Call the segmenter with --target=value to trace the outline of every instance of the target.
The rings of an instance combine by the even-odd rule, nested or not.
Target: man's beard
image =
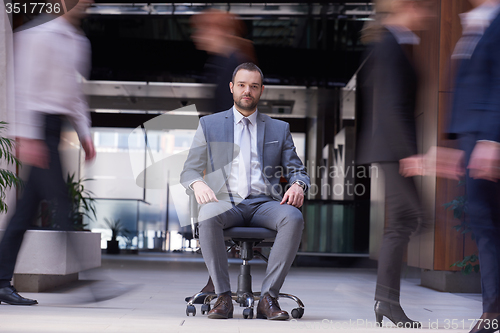
[[[244,97],[250,97],[248,96],[243,96],[237,101],[235,101],[236,106],[237,106],[241,109],[247,111],[251,111],[255,109],[259,101],[260,100],[256,100],[251,97],[249,98],[252,98],[252,102],[250,104],[244,105],[242,99]]]

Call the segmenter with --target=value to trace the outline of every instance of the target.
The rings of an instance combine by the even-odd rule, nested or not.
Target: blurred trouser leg
[[[399,304],[400,292],[400,281],[403,257],[409,242],[410,236],[417,228],[421,214],[420,202],[413,178],[405,178],[400,175],[399,170],[399,163],[385,163],[381,165],[385,178],[385,186],[387,210],[387,224],[385,228],[378,260],[377,282],[375,296],[375,300],[389,302],[393,304]]]
[[[23,194],[16,206],[16,211],[7,226],[0,244],[0,288],[10,286],[10,282],[12,278],[17,258],[23,239],[26,230],[29,229],[36,216],[38,205],[40,201],[35,184],[37,176],[34,169],[38,168],[32,168]]]
[[[17,204],[15,213],[8,225],[0,244],[0,287],[9,285],[12,278],[17,258],[26,230],[29,229],[38,213],[38,206],[41,200],[45,199],[56,203],[57,207],[55,211],[54,222],[67,231],[70,227],[68,221],[68,217],[70,209],[70,203],[67,188],[62,175],[62,170],[58,148],[60,137],[62,121],[60,117],[51,115],[45,116],[45,140],[49,153],[50,160],[48,169],[42,169],[35,167],[31,167],[26,185],[21,198]]]
[[[471,229],[475,236],[476,243],[478,248],[481,277],[483,305],[483,313],[500,313],[500,207],[500,183],[483,180],[474,180],[467,175],[466,182],[466,188],[468,207],[468,211]],[[476,142],[475,138],[468,136],[462,139],[461,144],[466,153],[468,163],[471,154]]]

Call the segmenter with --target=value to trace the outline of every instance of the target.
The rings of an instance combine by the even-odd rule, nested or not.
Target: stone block
[[[466,275],[458,271],[443,271],[423,270],[421,274],[421,285],[433,289],[440,291],[454,293],[481,293],[480,273],[471,273]]]

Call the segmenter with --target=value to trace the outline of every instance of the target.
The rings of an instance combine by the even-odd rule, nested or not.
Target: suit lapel
[[[264,118],[259,112],[257,115],[257,147],[260,166],[263,171],[264,165],[264,157],[263,153],[265,134],[265,127],[266,123]]]

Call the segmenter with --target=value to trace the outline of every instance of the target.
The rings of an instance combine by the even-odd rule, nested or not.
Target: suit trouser
[[[419,198],[413,178],[406,178],[400,175],[398,162],[388,163],[380,164],[385,176],[385,189],[387,209],[387,224],[385,228],[378,260],[377,282],[375,296],[375,300],[391,302],[395,304],[399,304],[400,292],[400,282],[403,257],[408,245],[411,234],[417,229],[420,220],[422,216]]]
[[[15,213],[8,224],[3,237],[0,243],[0,287],[9,286],[12,278],[17,258],[23,239],[25,233],[32,225],[37,215],[40,202],[44,199],[49,200],[57,205],[55,212],[54,220],[61,229],[67,229],[70,227],[68,218],[71,206],[67,187],[62,175],[62,170],[58,148],[60,140],[62,121],[61,117],[54,115],[46,115],[44,119],[45,121],[45,142],[47,146],[49,154],[49,169],[44,169],[33,167],[30,169],[27,182],[20,200],[18,200]]]
[[[258,227],[263,227],[277,231],[277,235],[273,245],[261,291],[262,295],[267,292],[273,297],[277,297],[287,274],[296,255],[299,246],[304,225],[303,217],[300,210],[290,205],[280,203],[265,195],[251,196],[234,206],[230,201],[219,199],[219,202],[213,202],[201,206],[199,214],[199,238],[203,256],[210,275],[214,283],[216,293],[220,294],[231,290],[228,269],[228,262],[226,248],[224,241],[223,230],[227,228],[239,226]]]
[[[481,277],[482,294],[483,302],[483,312],[494,313],[500,313],[500,183],[484,180],[476,180],[469,177],[469,173],[467,171],[466,180],[466,187],[469,221],[478,248]],[[470,156],[477,140],[472,136],[467,136],[461,139],[461,147],[465,150],[467,165],[469,162]]]

